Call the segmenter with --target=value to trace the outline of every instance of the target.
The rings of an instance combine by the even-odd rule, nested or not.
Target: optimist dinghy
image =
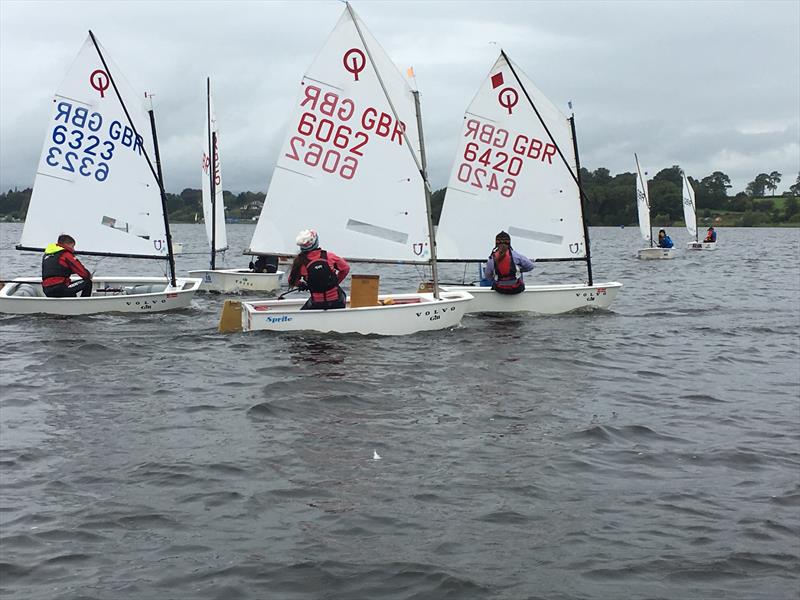
[[[594,283],[592,274],[588,230],[584,220],[574,117],[567,118],[502,51],[465,113],[461,139],[449,181],[437,234],[437,246],[440,261],[484,263],[488,245],[500,229],[509,232],[515,249],[537,261],[585,261],[587,266],[588,283],[532,285],[527,280],[525,292],[513,295],[500,294],[488,287],[443,285],[446,291],[466,291],[475,297],[467,309],[468,313],[526,311],[541,314],[558,314],[589,308],[608,308],[622,287],[620,282]]]
[[[248,253],[284,255],[296,254],[295,234],[310,227],[320,232],[322,245],[351,261],[431,265],[434,275],[434,293],[380,295],[367,306],[356,306],[351,296],[347,309],[299,310],[306,300],[285,299],[241,302],[227,301],[220,323],[220,330],[312,331],[390,335],[398,335],[457,327],[472,296],[466,292],[440,293],[437,288],[436,260],[430,212],[430,188],[424,166],[418,97],[348,3],[337,25],[303,79],[289,128]]]
[[[161,260],[169,264],[169,277],[94,277],[93,296],[73,298],[46,298],[42,292],[41,277],[21,277],[5,283],[0,291],[0,313],[74,315],[114,312],[157,312],[187,307],[200,284],[200,279],[175,278],[174,259],[159,159],[153,110],[148,111],[91,32],[53,99],[53,109],[18,250],[41,251],[65,232],[77,239],[76,254]]]
[[[699,241],[699,234],[696,221],[696,209],[695,194],[693,188],[686,175],[682,171],[682,177],[683,181],[682,192],[683,204],[686,227],[690,235],[694,236],[695,240],[687,243],[687,249],[692,250],[716,250],[717,246],[716,242]]]
[[[636,183],[637,205],[639,226],[642,237],[645,241],[649,241],[649,247],[638,250],[637,257],[643,260],[674,259],[676,248],[662,248],[655,245],[653,239],[650,212],[649,194],[646,181],[642,173],[638,160],[638,156],[635,153],[636,169]]]
[[[219,155],[219,132],[211,95],[209,78],[207,82],[207,110],[204,131],[205,136],[202,163],[201,189],[206,233],[210,248],[210,269],[189,271],[189,275],[203,279],[200,290],[205,291],[228,293],[249,292],[271,292],[279,289],[283,272],[259,273],[246,269],[218,269],[216,263],[217,253],[225,251],[228,247],[225,223],[225,211],[221,178],[221,169]]]

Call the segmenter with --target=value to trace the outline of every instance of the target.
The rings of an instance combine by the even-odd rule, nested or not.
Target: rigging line
[[[501,55],[507,63],[518,84],[525,95],[525,96],[559,155],[579,190],[579,194],[583,196],[588,204],[589,200],[575,173],[557,143],[532,99],[513,66],[513,65],[503,49],[501,49]]]
[[[105,59],[101,51],[98,43],[91,29],[89,33],[91,39],[115,92],[118,99],[131,127],[138,138],[144,139],[138,132],[127,108],[123,100],[118,88]],[[141,148],[151,172],[156,182],[160,186],[160,180],[143,143]]]
[[[359,25],[355,14],[349,2],[346,2],[346,7],[350,15],[360,39],[368,56],[379,83],[396,121],[402,122],[385,86],[383,79],[379,73],[371,52]],[[405,127],[403,127],[402,134],[410,153],[426,187],[431,190],[426,174],[415,153],[406,132]]]

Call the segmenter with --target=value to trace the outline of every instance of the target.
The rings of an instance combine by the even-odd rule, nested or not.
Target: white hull
[[[674,259],[676,255],[676,248],[670,248],[651,247],[640,249],[637,254],[638,258],[644,260]]]
[[[607,309],[613,301],[622,287],[622,283],[614,282],[591,285],[575,284],[527,286],[525,291],[519,294],[511,295],[500,294],[488,287],[462,286],[441,286],[447,292],[462,291],[470,292],[474,299],[467,305],[467,313],[496,313],[529,312],[544,315],[561,314],[583,309]]]
[[[295,299],[242,302],[242,327],[244,331],[268,330],[273,331],[308,331],[386,335],[406,335],[424,331],[448,329],[458,326],[472,297],[469,293],[463,292],[440,293],[441,299],[437,300],[429,293],[381,295],[379,301],[397,303],[375,306],[325,310],[300,310],[307,299]]]
[[[72,316],[105,313],[128,313],[159,312],[189,307],[192,299],[202,280],[194,278],[176,278],[176,287],[171,287],[164,278],[146,277],[98,277],[93,278],[93,290],[91,298],[49,298],[44,296],[41,286],[41,278],[17,278],[0,288],[0,313],[15,314],[44,314]]]
[[[274,292],[280,288],[283,271],[278,271],[274,273],[255,273],[246,269],[223,269],[221,270],[197,270],[189,271],[189,276],[201,278],[202,282],[200,287],[200,291],[228,293],[257,292]]]
[[[690,242],[686,244],[688,250],[700,250],[713,251],[717,249],[717,244],[714,242]]]

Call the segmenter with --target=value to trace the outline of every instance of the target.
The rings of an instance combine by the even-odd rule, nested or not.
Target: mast
[[[593,286],[593,278],[591,257],[590,244],[588,225],[586,221],[586,211],[585,194],[579,193],[581,208],[581,213],[585,244],[588,279],[588,284]],[[580,191],[582,187],[580,169],[580,164],[575,124],[574,111],[569,118],[572,135],[576,165],[577,177],[577,183]]]
[[[216,132],[212,131],[211,117],[210,80],[210,76],[207,80],[207,117],[208,137],[210,146],[208,150],[209,162],[210,193],[211,207],[211,245],[210,266],[211,270],[215,270],[216,238],[216,219],[215,184],[216,162]]]
[[[439,300],[439,284],[437,263],[436,256],[436,244],[432,218],[431,195],[430,186],[428,185],[426,155],[425,150],[419,94],[418,90],[412,91],[414,97],[420,145],[421,172],[424,182],[427,218],[431,256],[431,261],[433,284],[433,293],[435,298]]]
[[[653,247],[652,222],[650,212],[649,197],[647,187],[647,183],[642,176],[637,154],[634,154],[637,167],[637,175],[639,179],[642,183],[642,188],[645,195],[645,199],[648,210],[648,218],[650,230],[650,247]],[[638,197],[637,200],[638,203]]]
[[[155,159],[158,177],[157,178],[160,192],[168,253],[168,258],[170,273],[170,282],[173,287],[176,287],[176,278],[172,239],[169,224],[167,201],[163,181],[163,175],[161,166],[159,149],[158,145],[154,112],[152,108],[148,112],[150,120],[153,138]]]

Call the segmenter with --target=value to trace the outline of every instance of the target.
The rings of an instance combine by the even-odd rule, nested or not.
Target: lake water
[[[800,231],[796,229],[721,229],[719,252],[682,254],[674,261],[638,261],[638,229],[591,229],[596,282],[620,280],[625,286],[609,312],[538,318],[524,315],[465,318],[459,329],[397,338],[262,333],[219,335],[215,329],[223,299],[199,295],[191,309],[171,314],[71,318],[0,316],[0,484],[0,598],[8,599],[452,599],[797,598],[800,592]],[[40,257],[15,251],[21,225],[0,224],[0,277],[38,273]],[[179,272],[207,265],[202,225],[175,225],[174,236],[189,253],[178,257]],[[410,267],[354,265],[353,273],[381,273],[381,290],[402,291],[416,285],[422,272]],[[153,262],[87,258],[86,265],[102,274],[158,274]],[[579,265],[540,264],[529,282],[577,281],[585,274]],[[247,246],[253,225],[228,226],[232,248]],[[463,268],[447,265],[444,278],[461,281]],[[246,265],[247,259],[230,252],[227,266]],[[672,237],[683,248],[687,235],[673,228]]]

